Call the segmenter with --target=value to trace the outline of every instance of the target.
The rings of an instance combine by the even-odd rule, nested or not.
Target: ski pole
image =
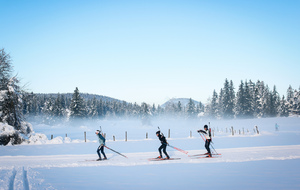
[[[128,158],[128,157],[110,148],[106,146],[103,146],[110,150],[126,158]]]
[[[179,151],[185,154],[188,154],[188,152],[176,147],[172,146],[168,144],[167,145],[174,149]]]

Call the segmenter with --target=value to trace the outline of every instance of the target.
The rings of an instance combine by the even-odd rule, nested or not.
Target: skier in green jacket
[[[105,140],[105,139],[99,130],[96,130],[95,134],[96,134],[99,140],[100,145],[99,146],[97,150],[97,153],[99,157],[97,160],[98,161],[102,160],[101,156],[100,152],[100,150],[104,157],[103,161],[104,160],[108,159],[107,158],[104,152]]]

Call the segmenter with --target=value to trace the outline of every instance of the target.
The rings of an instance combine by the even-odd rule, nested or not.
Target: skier
[[[166,151],[166,148],[168,144],[166,140],[166,139],[163,134],[160,133],[160,131],[157,131],[156,134],[161,142],[161,146],[158,148],[160,156],[156,157],[159,159],[162,159],[162,151],[161,151],[163,148],[163,151],[166,156],[165,160],[166,159],[170,159],[170,158]]]
[[[102,160],[101,157],[100,150],[102,154],[103,154],[104,158],[103,160],[106,160],[107,158],[104,152],[105,140],[105,139],[102,134],[101,134],[99,130],[96,130],[95,134],[96,134],[99,140],[100,145],[99,146],[97,150],[97,153],[99,157],[97,160],[98,161]]]
[[[207,154],[207,157],[211,157],[211,153],[210,149],[209,145],[210,147],[211,137],[211,131],[209,130],[207,125],[204,125],[204,130],[199,130],[196,132],[201,133],[199,132],[203,133],[206,139],[205,142],[205,147],[207,151],[208,152],[204,154]]]

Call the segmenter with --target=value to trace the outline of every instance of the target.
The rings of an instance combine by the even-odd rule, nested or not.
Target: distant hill
[[[172,104],[178,104],[179,100],[180,102],[183,107],[187,107],[185,106],[189,103],[190,99],[191,98],[173,98],[161,105],[162,108],[165,108],[167,105]],[[196,106],[198,104],[201,102],[196,101],[192,99],[192,100]]]
[[[80,95],[83,99],[88,100],[90,100],[94,98],[94,97],[98,100],[102,99],[102,101],[108,102],[112,102],[116,101],[118,102],[122,102],[124,101],[113,98],[107,96],[99,95],[84,93],[80,93]],[[36,93],[35,95],[39,96],[43,96],[50,97],[50,96],[56,98],[58,95],[58,93]],[[72,98],[73,94],[74,93],[60,93],[60,95],[64,95],[67,98]]]

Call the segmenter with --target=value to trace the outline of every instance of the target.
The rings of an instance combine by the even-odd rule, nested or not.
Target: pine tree
[[[17,130],[21,130],[21,124],[24,119],[23,117],[23,113],[22,106],[23,106],[22,99],[22,92],[18,84],[19,80],[15,77],[11,77],[12,69],[11,60],[9,54],[5,53],[4,49],[1,49],[0,52],[0,107],[0,121],[12,126]]]
[[[194,118],[196,115],[196,107],[194,102],[190,97],[189,102],[187,105],[187,117],[190,118]]]
[[[244,95],[245,99],[244,106],[244,116],[248,118],[252,118],[254,113],[253,108],[252,102],[253,104],[253,98],[252,100],[253,95],[251,93],[252,90],[247,81],[245,83],[245,88]]]
[[[207,110],[206,112],[208,113],[209,117],[213,118],[217,118],[218,117],[217,113],[218,115],[218,95],[214,89],[213,94],[213,95],[209,105],[207,105]]]
[[[288,102],[286,101],[284,96],[282,96],[282,98],[280,102],[280,108],[279,113],[281,117],[287,117],[289,116],[288,107]]]
[[[245,99],[244,84],[242,80],[241,83],[239,86],[238,93],[237,91],[236,107],[235,113],[237,117],[244,117],[245,115],[244,105],[245,103]]]
[[[224,101],[224,91],[221,87],[220,92],[218,98],[218,102],[217,106],[218,106],[217,110],[217,114],[216,112],[218,118],[220,118],[224,117],[224,113],[226,105],[224,105],[224,103],[226,104]]]
[[[223,91],[220,92],[220,93],[219,102],[221,108],[222,110],[222,114],[224,118],[229,119],[233,118],[234,116],[234,108],[235,94],[234,90],[233,83],[234,82],[230,81],[230,84],[226,78],[224,85]],[[220,98],[221,97],[222,95],[222,98]]]
[[[20,144],[25,139],[19,133],[27,135],[33,131],[30,125],[24,121],[23,113],[22,92],[21,88],[19,86],[19,80],[15,77],[11,77],[12,72],[12,68],[11,61],[9,54],[5,53],[4,49],[1,49],[0,52],[0,122],[5,123],[4,128],[0,128],[0,145],[6,145],[10,142],[13,144]],[[1,134],[2,130],[6,128],[7,125],[13,126],[14,130],[7,133]]]
[[[73,118],[82,118],[86,116],[86,110],[85,103],[83,99],[80,95],[78,88],[76,86],[76,89],[74,91],[71,102],[70,109],[70,117]]]

